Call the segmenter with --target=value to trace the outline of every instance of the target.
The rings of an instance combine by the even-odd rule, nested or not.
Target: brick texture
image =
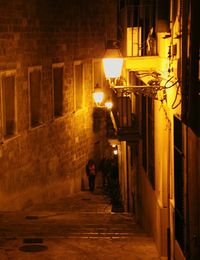
[[[107,39],[116,38],[116,1],[101,0],[97,1],[91,0],[72,0],[68,1],[58,0],[46,0],[40,1],[36,0],[0,1],[0,73],[3,71],[16,70],[17,131],[17,135],[13,138],[6,140],[2,139],[0,146],[0,210],[13,210],[27,207],[42,200],[50,200],[79,190],[85,181],[85,164],[89,157],[95,155],[94,146],[95,142],[100,142],[104,148],[106,142],[104,132],[94,133],[92,118],[92,58],[101,58],[105,50],[105,43]],[[29,129],[28,68],[33,66],[42,66],[42,114],[44,122],[39,128]],[[57,119],[53,119],[52,110],[52,63],[64,62],[64,115]],[[79,111],[74,111],[74,87],[73,64],[74,60],[85,60],[85,108]],[[2,124],[0,124],[0,137],[2,137]]]

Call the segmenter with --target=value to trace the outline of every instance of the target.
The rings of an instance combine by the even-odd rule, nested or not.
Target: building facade
[[[0,24],[0,118],[0,207],[2,211],[26,208],[33,203],[45,200],[51,200],[70,193],[79,191],[87,185],[85,178],[85,164],[90,157],[99,160],[99,155],[104,151],[106,144],[105,133],[100,123],[97,130],[93,126],[93,105],[92,94],[94,87],[94,78],[99,77],[98,70],[99,63],[92,60],[101,58],[105,50],[105,43],[106,37],[111,38],[115,37],[116,31],[116,1],[60,1],[21,1],[1,1],[0,6],[1,15]]]
[[[161,256],[170,259],[198,259],[200,255],[199,240],[200,236],[199,191],[199,179],[200,167],[199,163],[200,123],[199,49],[199,33],[197,27],[198,22],[197,1],[150,1],[119,1],[119,24],[120,30],[118,34],[121,44],[121,50],[125,59],[123,70],[123,77],[127,80],[124,84],[124,90],[118,91],[118,98],[123,99],[124,105],[118,107],[119,113],[125,120],[118,130],[118,136],[115,140],[118,146],[119,154],[120,182],[122,199],[126,210],[134,212],[138,220],[143,226],[154,238]],[[120,135],[123,129],[126,134]]]

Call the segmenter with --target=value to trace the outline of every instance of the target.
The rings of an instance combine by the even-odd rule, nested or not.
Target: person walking
[[[86,167],[86,172],[88,179],[89,184],[89,188],[91,192],[94,192],[95,186],[96,169],[96,166],[93,160],[91,159],[87,162]]]

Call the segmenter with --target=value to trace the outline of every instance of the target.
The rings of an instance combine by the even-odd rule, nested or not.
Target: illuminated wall
[[[0,206],[1,210],[9,210],[29,207],[33,203],[43,200],[51,200],[80,190],[84,184],[85,172],[85,164],[88,159],[95,156],[95,150],[102,151],[101,143],[105,138],[105,134],[100,128],[98,133],[93,132],[93,103],[92,99],[93,83],[93,66],[92,59],[102,57],[105,50],[105,37],[113,38],[116,34],[116,3],[112,1],[39,1],[8,1],[0,6],[1,18],[0,25],[1,29],[0,34],[0,74],[1,86],[5,95],[1,97],[0,112]],[[83,91],[75,98],[74,93],[77,91]],[[9,73],[13,73],[14,80],[9,77]],[[62,69],[53,73],[56,67]],[[15,99],[12,98],[11,93],[15,93]],[[15,111],[9,110],[9,104]],[[16,82],[14,88],[12,82]],[[79,64],[78,68],[74,64]],[[61,106],[57,102],[62,102]],[[57,86],[61,91],[57,90]]]

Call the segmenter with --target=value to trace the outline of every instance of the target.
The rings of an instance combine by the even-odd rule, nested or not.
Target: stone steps
[[[114,217],[106,217],[106,219],[104,215],[104,220],[98,219],[97,215],[94,216],[93,223],[88,223],[85,214],[81,218],[81,214],[79,214],[79,219],[73,218],[70,224],[66,213],[65,218],[60,219],[42,218],[31,220],[24,219],[24,218],[17,222],[12,222],[11,219],[3,221],[3,224],[0,229],[0,237],[18,237],[82,237],[88,237],[92,238],[97,237],[118,238],[137,237],[147,237],[142,231],[138,225],[134,223],[132,218],[127,215],[124,219],[118,218],[116,214]]]
[[[118,212],[115,213],[111,212],[111,206],[108,199],[100,194],[83,193],[68,197],[64,200],[57,201],[56,203],[47,203],[44,205],[36,205],[31,209],[26,211],[12,212],[5,212],[0,215],[0,221],[2,224],[0,227],[0,238],[25,238],[29,237],[48,238],[52,237],[69,238],[69,237],[76,238],[121,238],[148,238],[148,237],[135,222],[134,218],[130,213]]]

